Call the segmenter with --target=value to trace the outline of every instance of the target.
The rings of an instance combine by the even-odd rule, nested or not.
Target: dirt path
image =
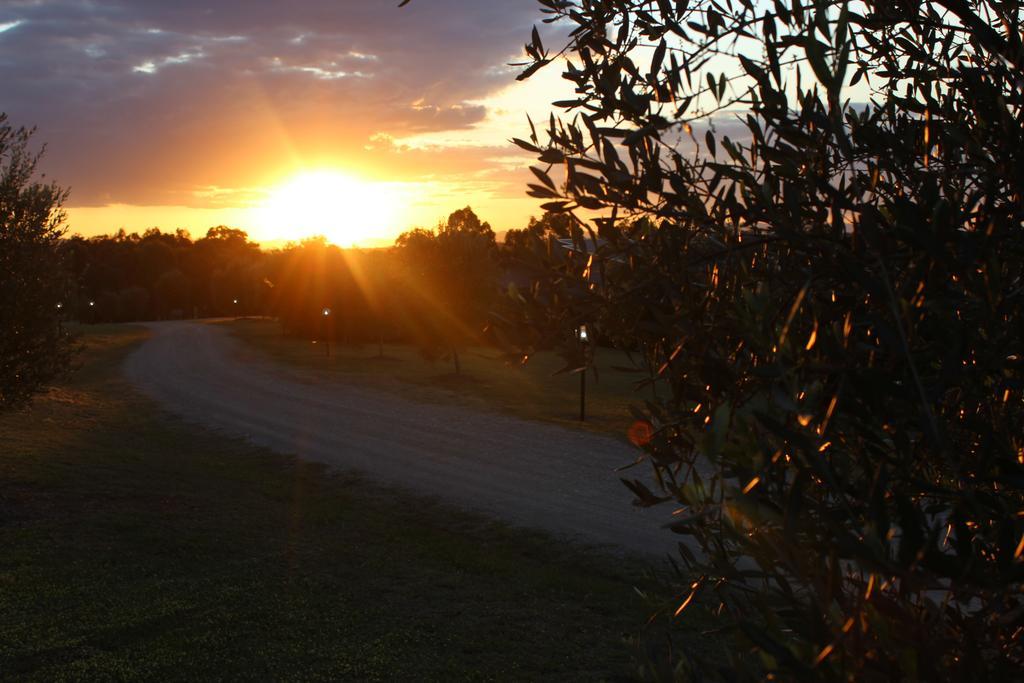
[[[635,454],[628,445],[606,437],[453,406],[420,403],[359,387],[322,382],[273,364],[245,348],[217,326],[198,323],[159,323],[151,325],[152,337],[127,359],[124,371],[131,381],[169,410],[189,420],[247,438],[257,444],[362,473],[375,480],[439,498],[521,526],[538,528],[591,544],[604,545],[646,555],[665,555],[676,545],[672,534],[659,527],[670,509],[641,510],[630,505],[631,495],[620,482],[614,469],[632,461]]]

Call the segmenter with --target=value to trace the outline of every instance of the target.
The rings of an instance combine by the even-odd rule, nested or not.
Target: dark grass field
[[[0,679],[62,680],[211,679],[599,680],[636,676],[654,635],[637,639],[647,616],[663,604],[651,597],[660,590],[648,567],[566,545],[540,534],[513,529],[418,498],[191,427],[164,414],[120,380],[117,369],[125,353],[145,335],[139,327],[90,328],[82,367],[73,380],[41,397],[29,412],[0,418]]]

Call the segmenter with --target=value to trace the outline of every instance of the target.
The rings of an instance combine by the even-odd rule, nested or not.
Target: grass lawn
[[[406,345],[384,345],[384,359],[379,358],[377,345],[355,347],[333,344],[328,358],[324,345],[282,335],[278,323],[268,319],[241,319],[225,323],[233,336],[262,351],[274,360],[317,372],[320,377],[365,382],[379,389],[394,391],[423,401],[453,403],[514,414],[527,419],[538,420],[624,436],[634,419],[629,410],[630,404],[640,404],[653,396],[651,387],[638,392],[634,386],[645,374],[614,369],[632,367],[633,363],[625,353],[605,348],[596,348],[597,379],[591,372],[587,376],[586,423],[579,423],[580,380],[578,374],[556,374],[565,364],[555,353],[538,353],[526,365],[509,365],[499,358],[497,350],[489,348],[469,348],[460,353],[463,377],[454,377],[451,361],[432,362],[422,358],[416,348]]]
[[[561,544],[541,534],[515,530],[448,507],[188,426],[166,415],[127,386],[116,371],[124,355],[145,333],[137,327],[91,327],[83,367],[73,380],[41,397],[30,411],[0,418],[0,679],[92,679],[473,679],[580,680],[611,679],[637,673],[633,639],[656,604],[637,595],[655,586],[643,567]]]

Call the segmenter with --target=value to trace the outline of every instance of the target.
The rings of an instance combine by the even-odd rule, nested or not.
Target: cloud
[[[409,176],[486,172],[488,159],[508,152],[482,148],[468,150],[383,148],[372,141],[464,129],[483,121],[488,113],[481,101],[509,83],[510,75],[501,66],[521,53],[521,46],[538,14],[534,0],[415,0],[404,9],[381,0],[226,0],[214,3],[203,0],[13,0],[0,5],[0,82],[5,83],[0,106],[15,123],[38,126],[40,139],[49,143],[43,166],[51,177],[72,187],[72,205],[133,204],[213,206],[225,196],[208,188],[250,188],[265,184],[278,169],[346,161],[372,174]]]

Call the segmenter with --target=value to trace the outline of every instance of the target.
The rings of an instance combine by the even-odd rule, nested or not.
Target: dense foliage
[[[102,236],[86,239],[76,235],[64,243],[76,290],[71,306],[78,318],[86,322],[115,322],[219,315],[264,310],[268,303],[264,255],[242,230],[219,226],[210,229],[204,238],[193,241],[187,232],[163,233],[157,229],[148,230],[142,235],[120,232],[112,236]]]
[[[454,212],[434,230],[418,229],[401,235],[392,249],[342,249],[317,238],[271,250],[261,250],[242,230],[217,226],[195,241],[183,229],[170,234],[154,228],[140,235],[121,232],[111,236],[73,237],[63,242],[73,286],[67,300],[67,312],[84,322],[114,322],[244,315],[273,315],[280,319],[285,332],[316,340],[353,344],[401,341],[416,343],[430,358],[452,357],[457,371],[459,346],[484,341],[489,315],[515,253],[529,250],[524,240],[512,245],[498,245],[491,227],[467,207]],[[547,233],[547,216],[520,231],[535,236]]]
[[[539,0],[548,21],[569,32],[567,47],[553,54],[534,30],[524,78],[548,64],[561,64],[576,93],[545,131],[517,142],[540,159],[531,193],[574,219],[579,247],[598,245],[583,270],[536,251],[542,278],[522,293],[521,313],[543,341],[580,322],[649,359],[652,375],[672,389],[669,398],[649,403],[634,437],[655,469],[656,485],[629,482],[640,504],[675,503],[671,529],[681,535],[685,583],[667,614],[685,632],[691,611],[707,608],[726,651],[675,647],[674,673],[700,680],[1008,680],[1020,677],[1024,620],[1024,404],[1022,398],[1024,271],[1024,52],[1017,4],[974,0],[938,0],[928,3],[775,0],[771,4],[735,0]]]
[[[29,149],[32,130],[11,127],[5,114],[0,114],[0,411],[22,406],[44,385],[69,367],[72,345],[61,324],[67,291],[59,247],[64,230],[64,214],[61,208],[67,192],[54,184],[36,180],[38,155]]]
[[[410,327],[410,335],[429,356],[449,356],[453,360],[455,372],[460,373],[458,347],[468,342],[479,341],[498,290],[497,251],[495,236],[488,223],[482,222],[469,207],[452,213],[435,231],[415,230],[400,235],[395,244],[406,280],[404,289],[409,296],[402,314],[403,324]]]

